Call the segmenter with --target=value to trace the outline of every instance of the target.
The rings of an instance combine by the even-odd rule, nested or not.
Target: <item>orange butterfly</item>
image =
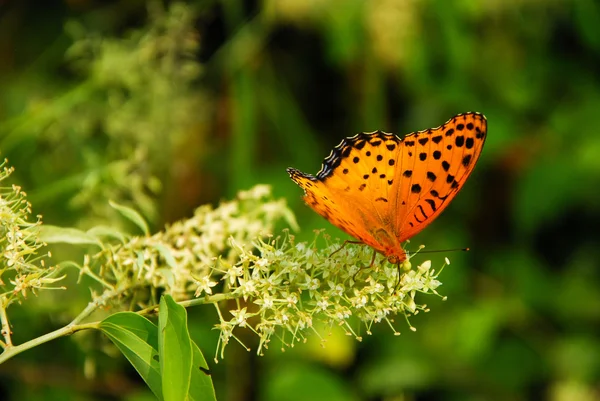
[[[361,133],[341,141],[324,161],[321,169],[315,177],[292,168],[286,169],[292,180],[305,191],[304,200],[311,208],[342,230],[385,255],[390,263],[399,264],[408,258],[401,244],[417,234],[433,221],[447,206],[462,187],[472,171],[482,151],[487,132],[487,120],[482,114],[470,112],[457,115],[439,127],[408,134],[402,139],[393,134],[377,131],[370,133]]]

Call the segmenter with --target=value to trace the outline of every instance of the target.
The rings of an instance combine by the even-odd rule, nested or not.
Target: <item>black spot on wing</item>
[[[468,167],[471,161],[472,157],[472,155],[471,154],[467,154],[467,155],[463,157],[462,161],[462,165],[465,167]]]
[[[425,199],[425,202],[429,204],[433,212],[435,212],[437,208],[434,200],[430,199]]]

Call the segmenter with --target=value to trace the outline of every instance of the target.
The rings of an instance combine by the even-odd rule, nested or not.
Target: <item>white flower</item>
[[[340,320],[346,319],[350,317],[351,313],[349,309],[338,305],[338,307],[336,309],[335,317]]]
[[[287,302],[289,307],[296,305],[298,301],[298,298],[296,294],[295,293],[291,293],[286,299]]]
[[[430,260],[426,260],[428,261],[424,261],[421,265],[418,266],[418,270],[420,273],[424,273],[431,268],[431,262]]]
[[[389,309],[385,308],[383,309],[377,309],[375,315],[374,321],[377,323],[381,322],[389,313]]]
[[[241,278],[239,279],[240,285],[240,287],[239,287],[241,291],[245,296],[254,294],[256,292],[256,288],[255,281],[250,279],[251,280],[245,280]]]
[[[353,297],[351,300],[352,305],[356,308],[361,308],[365,307],[368,301],[368,297],[365,295],[360,295],[356,297]]]
[[[267,294],[261,299],[259,299],[255,301],[256,304],[261,305],[263,309],[272,309],[274,305],[274,299],[271,295]]]
[[[374,294],[383,292],[385,288],[381,283],[377,282],[367,287],[365,287],[366,292],[369,294]]]
[[[240,327],[244,327],[248,324],[246,320],[248,316],[247,313],[247,308],[245,307],[240,310],[231,310],[230,313],[234,316],[231,322]]]
[[[270,260],[263,258],[261,258],[255,262],[255,266],[256,265],[260,267],[266,267],[270,265],[271,264]]]
[[[238,193],[238,197],[243,200],[248,199],[259,199],[264,198],[270,196],[271,192],[270,186],[262,184],[263,185],[257,185],[250,189],[246,191],[241,191]]]
[[[416,304],[413,297],[412,296],[408,298],[405,303],[405,309],[411,313],[414,313],[416,310]]]
[[[228,279],[230,284],[232,285],[236,283],[236,279],[243,276],[243,267],[241,266],[233,266],[227,270],[224,275],[224,279]]]
[[[328,310],[327,309],[329,305],[328,299],[325,297],[324,297],[317,302],[317,307],[322,311]]]
[[[339,297],[343,295],[344,291],[344,287],[340,284],[336,284],[332,282],[328,282],[329,288],[330,286],[330,291],[333,296],[337,296]]]
[[[210,281],[210,276],[204,276],[201,280],[196,282],[197,286],[198,284],[198,289],[196,290],[195,295],[197,297],[201,295],[203,291],[207,294],[212,294],[212,290],[211,288],[218,284],[214,281]]]
[[[316,279],[318,278],[313,278],[311,279],[308,275],[307,277],[307,281],[308,279],[307,285],[308,289],[314,291],[319,289],[320,285],[320,280]]]

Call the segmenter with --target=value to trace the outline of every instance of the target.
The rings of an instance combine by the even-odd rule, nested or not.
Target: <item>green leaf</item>
[[[112,201],[109,201],[110,206],[119,212],[125,217],[131,221],[139,227],[147,237],[149,235],[150,231],[148,226],[145,220],[140,213],[133,209],[123,205],[118,204]]]
[[[188,391],[190,387],[193,354],[191,341],[187,327],[187,316],[185,308],[176,303],[170,295],[161,297],[159,312],[159,343],[158,347],[159,351],[160,369],[162,376],[162,382],[163,396],[165,401],[179,401],[188,399]]]
[[[101,225],[93,227],[86,232],[95,237],[105,237],[117,239],[121,242],[126,242],[126,234],[125,234],[113,227]]]
[[[165,246],[166,245],[160,244],[156,244],[154,247],[160,254],[165,260],[170,267],[175,268],[177,267],[177,264],[170,249]]]
[[[175,276],[172,269],[164,268],[159,268],[161,269],[157,269],[157,273],[161,274],[165,279],[167,283],[167,287],[172,289],[175,285]]]
[[[189,392],[189,399],[195,401],[212,401],[212,400],[216,401],[216,397],[208,365],[201,351],[194,341],[192,341],[193,355],[193,366],[191,372],[191,380]]]
[[[158,399],[163,400],[162,384],[160,370],[160,365],[158,359],[158,327],[144,317],[132,312],[121,312],[110,316],[100,323],[100,330],[107,335],[134,367]]]
[[[101,245],[100,241],[95,237],[83,231],[73,228],[67,228],[45,224],[40,226],[40,239],[44,242],[49,244],[54,243],[83,244]]]

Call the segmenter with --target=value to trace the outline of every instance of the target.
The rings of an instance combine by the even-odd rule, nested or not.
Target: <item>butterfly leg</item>
[[[345,240],[341,247],[329,255],[329,257],[330,257],[342,250],[347,244],[364,244],[363,242],[359,241]]]
[[[373,254],[371,262],[369,266],[369,268],[372,268],[374,264],[376,258],[377,252],[378,254],[377,250],[373,249]]]
[[[373,267],[376,257],[377,253],[378,253],[377,251],[373,249],[373,255],[371,261],[369,265],[369,269]],[[359,269],[353,276],[353,281],[356,281],[356,278],[361,271],[363,269]]]
[[[400,268],[401,263],[397,263],[396,265],[397,271],[397,280],[395,288],[398,289],[398,286],[399,288],[402,273],[401,266]]]

